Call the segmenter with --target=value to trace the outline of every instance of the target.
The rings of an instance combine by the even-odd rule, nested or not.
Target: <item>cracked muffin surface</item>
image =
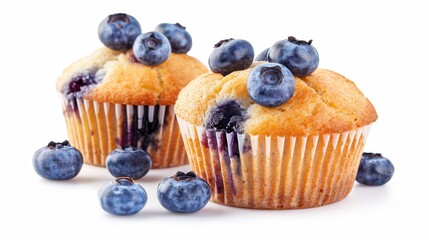
[[[94,101],[135,105],[141,104],[148,105],[167,105],[174,104],[180,91],[188,82],[207,70],[204,64],[195,58],[186,54],[178,54],[172,53],[166,61],[156,66],[147,66],[138,62],[133,55],[131,50],[124,53],[106,48],[100,48],[88,56],[81,59],[72,64],[63,71],[62,75],[57,82],[56,90],[66,95],[71,94],[78,95],[85,99]],[[73,82],[77,79],[82,82],[81,78],[85,79],[90,78],[90,84],[83,87],[76,88]]]
[[[175,107],[176,114],[183,119],[198,126],[206,126],[207,119],[212,109],[225,102],[233,100],[239,103],[240,107],[246,110],[246,117],[242,125],[244,132],[253,135],[270,135],[281,136],[285,135],[304,136],[328,133],[340,133],[367,125],[377,120],[377,114],[374,107],[352,81],[333,71],[319,68],[309,76],[300,78],[295,76],[296,89],[291,99],[278,107],[270,108],[264,107],[252,101],[248,94],[246,86],[249,72],[261,62],[257,62],[247,69],[234,72],[224,77],[220,74],[212,73],[207,73],[190,82],[181,92]]]

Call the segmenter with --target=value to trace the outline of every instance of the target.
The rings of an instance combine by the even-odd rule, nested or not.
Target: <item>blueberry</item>
[[[242,125],[246,118],[246,114],[245,110],[239,104],[239,103],[233,100],[229,100],[218,105],[212,108],[207,117],[205,125],[207,129],[218,131],[225,131],[229,133],[233,131],[241,132],[244,130]]]
[[[252,45],[248,41],[239,39],[234,39],[232,38],[219,41],[214,47],[212,52],[209,57],[209,66],[211,70],[215,73],[220,73],[225,76],[234,71],[246,69],[252,64],[254,57],[254,51]]]
[[[109,153],[106,159],[106,165],[109,172],[115,177],[129,177],[135,180],[139,179],[146,175],[149,171],[152,164],[152,160],[150,156],[147,152],[142,149],[129,146],[124,147],[116,149]]]
[[[146,65],[151,66],[157,65],[165,61],[169,56],[171,52],[171,48],[170,44],[168,40],[162,33],[156,32],[148,32],[138,36],[135,41],[133,47],[133,51],[135,56],[137,60]]]
[[[82,91],[84,87],[91,85],[96,84],[94,75],[90,74],[79,74],[71,78],[68,86],[68,90],[67,93],[74,93]]]
[[[356,181],[362,184],[367,185],[374,186],[378,186],[382,185],[386,183],[392,178],[394,171],[394,167],[390,160],[384,157],[379,153],[368,153],[364,152],[361,159],[358,170]]]
[[[61,143],[56,143],[51,141],[48,145],[39,149],[34,153],[33,158],[33,165],[35,170],[41,177],[52,180],[66,180],[74,178],[80,171],[82,167],[83,163],[83,158],[81,152],[75,148],[71,146],[67,140]]]
[[[104,185],[99,191],[98,195],[102,209],[111,214],[124,216],[125,215],[132,215],[137,213],[143,209],[146,204],[147,200],[147,194],[144,188],[140,184],[135,183],[133,179],[126,177],[122,177],[114,179],[115,180]]]
[[[192,46],[192,40],[191,36],[188,32],[185,27],[178,23],[174,24],[167,23],[163,23],[158,25],[155,29],[155,31],[160,32],[166,36],[170,43],[171,47],[171,51],[174,53],[188,53]]]
[[[313,40],[307,41],[298,40],[294,37],[290,37],[286,40],[282,40],[275,43],[270,49],[268,53],[268,61],[282,64],[288,68],[294,75],[300,77],[304,77],[309,75],[317,69],[319,62],[319,56],[317,51],[311,44]]]
[[[65,84],[61,90],[61,94],[62,93],[67,96],[67,95],[79,97],[85,92],[91,88],[91,86],[95,85],[101,82],[104,77],[105,73],[106,72],[102,69],[94,68],[89,68],[75,74],[71,76],[70,81],[69,79],[68,84]]]
[[[133,16],[122,13],[119,13],[110,15],[103,20],[99,25],[98,30],[98,35],[101,42],[107,47],[114,50],[121,51],[125,51],[131,49],[135,40],[137,36],[141,34],[141,27],[139,23]]]
[[[178,171],[175,175],[165,179],[159,183],[157,190],[158,195],[158,199],[162,206],[168,210],[172,212],[185,213],[190,213],[198,211],[204,207],[208,202],[211,196],[210,187],[206,181],[196,176],[194,172],[185,173]]]
[[[253,101],[260,105],[267,107],[276,107],[281,105],[289,100],[293,96],[295,89],[295,84],[294,77],[287,67],[277,63],[264,63],[266,64],[261,64],[252,69],[248,77],[247,82],[247,88],[249,95]]]
[[[268,61],[268,54],[269,48],[267,48],[261,52],[256,56],[255,61]]]

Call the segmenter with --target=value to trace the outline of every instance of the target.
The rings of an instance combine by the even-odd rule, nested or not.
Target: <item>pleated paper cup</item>
[[[208,130],[203,127],[196,126],[178,117],[179,124],[191,167],[196,174],[207,181],[211,187],[212,193],[212,201],[220,204],[237,207],[264,209],[286,209],[315,207],[339,201],[346,197],[352,190],[364,145],[370,129],[369,125],[347,132],[309,136],[267,136],[242,134],[235,132],[227,133],[223,131]]]
[[[152,156],[152,168],[161,168],[178,166],[183,165],[188,163],[186,155],[174,111],[174,105],[157,105],[153,106],[143,105],[128,105],[97,102],[79,98],[66,98],[62,96],[64,115],[70,143],[82,152],[84,158],[84,162],[92,165],[105,166],[105,159],[110,152],[119,147],[126,146],[132,146],[144,149]]]

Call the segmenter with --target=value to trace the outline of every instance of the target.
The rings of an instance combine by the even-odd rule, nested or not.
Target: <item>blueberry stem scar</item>
[[[115,179],[115,180],[118,185],[119,183],[120,185],[119,180],[125,180],[130,181],[133,185],[135,183],[134,179],[130,178],[131,177],[127,177],[123,176],[125,177],[119,177]]]
[[[52,148],[56,147],[57,144],[60,144],[64,146],[68,146],[70,145],[69,141],[65,140],[61,143],[57,142],[59,143],[57,143],[53,141],[50,141],[47,146],[47,147]]]
[[[179,181],[188,179],[195,178],[196,176],[196,174],[192,171],[190,171],[185,174],[184,172],[180,171],[178,171],[175,176],[173,176],[175,179]]]

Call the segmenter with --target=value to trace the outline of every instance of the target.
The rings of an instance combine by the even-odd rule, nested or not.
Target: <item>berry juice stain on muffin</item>
[[[90,68],[90,69],[74,74],[70,78],[69,82],[63,86],[60,92],[64,95],[67,103],[65,109],[68,112],[73,113],[80,118],[79,111],[77,107],[77,98],[82,98],[85,93],[91,90],[91,88],[100,83],[104,75],[104,70],[97,68]]]
[[[243,133],[243,124],[247,118],[247,110],[241,106],[237,100],[228,100],[215,106],[211,109],[205,122],[206,130],[202,134],[202,139],[201,141],[204,146],[211,149],[218,149],[218,154],[216,160],[215,168],[220,168],[222,161],[226,171],[229,173],[231,180],[233,173],[240,174],[241,170],[241,160],[238,136]],[[251,148],[250,144],[246,141],[241,150],[242,154],[248,152]],[[216,183],[217,191],[223,191],[224,183],[220,181]],[[235,187],[233,181],[227,181],[232,191],[235,191]],[[231,165],[235,166],[234,170],[232,169]]]
[[[101,73],[100,69],[96,68],[92,68],[72,75],[68,83],[69,84],[64,85],[62,89],[61,88],[61,93],[68,97],[69,99],[72,97],[82,97],[82,96],[85,92],[89,91],[92,86],[97,84],[101,82],[101,80],[104,74]]]
[[[155,149],[159,149],[159,141],[156,137],[161,127],[168,124],[169,111],[169,107],[167,106],[162,107],[158,105],[154,106],[133,106],[133,116],[126,116],[131,118],[124,121],[122,123],[122,134],[121,138],[116,139],[118,145],[123,146],[130,145],[134,147],[138,147],[147,150],[149,146]],[[162,120],[157,117],[161,114],[165,114]],[[125,107],[123,110],[123,114],[127,115]],[[132,122],[129,124],[130,120]]]
[[[239,161],[240,157],[240,152],[238,146],[238,134],[243,134],[243,124],[247,118],[247,111],[235,100],[229,100],[219,104],[211,109],[205,123],[206,130],[202,135],[201,143],[208,148],[218,148],[222,153],[224,152],[231,158],[236,157]],[[251,148],[250,144],[243,146],[243,152],[249,151]],[[218,144],[218,138],[220,142]]]
[[[207,129],[211,129],[217,131],[221,130],[229,133],[233,131],[242,132],[242,123],[244,122],[246,114],[245,109],[242,108],[237,101],[233,100],[229,100],[218,105],[213,108],[210,112],[205,125]]]
[[[203,137],[203,141],[207,141],[207,143],[203,142],[203,146],[204,145],[208,147],[217,141],[216,138],[216,131],[220,131],[224,133],[223,135],[228,136],[228,141],[223,141],[220,143],[219,150],[226,151],[230,157],[240,157],[238,145],[237,133],[243,133],[243,122],[246,120],[247,116],[246,110],[240,106],[238,102],[234,100],[228,100],[216,106],[210,111],[205,124],[207,131],[207,135]]]

